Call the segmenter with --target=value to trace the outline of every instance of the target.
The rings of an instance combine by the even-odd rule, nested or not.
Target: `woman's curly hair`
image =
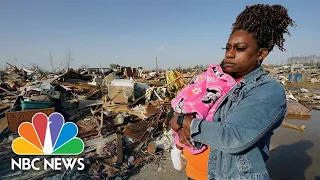
[[[257,40],[259,47],[263,48],[267,48],[271,52],[276,44],[281,51],[287,51],[283,46],[285,40],[283,36],[286,34],[291,35],[288,29],[288,25],[295,27],[295,23],[288,15],[288,10],[281,5],[277,5],[255,4],[257,5],[247,6],[245,10],[240,13],[236,19],[236,23],[233,23],[232,33],[237,30],[245,30],[253,34],[254,38]]]

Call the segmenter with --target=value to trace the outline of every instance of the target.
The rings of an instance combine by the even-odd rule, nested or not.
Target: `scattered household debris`
[[[1,163],[0,168],[0,179],[60,179],[64,178],[75,179],[101,179],[126,177],[130,173],[143,165],[152,161],[159,161],[164,152],[169,151],[173,142],[172,133],[168,125],[168,119],[171,99],[175,97],[176,93],[188,84],[197,74],[202,73],[203,69],[159,71],[146,71],[139,67],[123,67],[116,65],[112,68],[88,68],[75,71],[71,69],[57,74],[46,74],[38,70],[21,69],[8,63],[11,68],[6,71],[0,72],[0,156]],[[85,148],[80,157],[85,158],[86,169],[80,172],[76,170],[52,171],[10,171],[10,159],[16,157],[11,148],[12,141],[17,137],[18,127],[23,122],[31,122],[33,115],[38,112],[42,112],[47,115],[57,111],[64,116],[66,122],[73,122],[77,124],[79,137],[84,140]],[[293,90],[287,90],[288,114],[311,115],[311,108],[320,109],[320,95],[313,92],[307,88]],[[289,83],[289,77],[283,74],[275,73],[274,77],[280,81],[284,86]],[[304,126],[296,126],[285,122],[281,125],[302,132],[306,130]],[[315,83],[319,76],[313,75],[311,81]]]

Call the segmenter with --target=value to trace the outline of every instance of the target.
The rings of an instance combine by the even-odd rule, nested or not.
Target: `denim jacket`
[[[210,151],[208,165],[208,178],[216,180],[236,180],[240,179],[251,180],[270,179],[264,162],[269,158],[269,148],[270,140],[274,130],[280,126],[287,112],[287,104],[285,90],[282,85],[272,78],[260,67],[258,67],[233,87],[226,95],[219,105],[215,113],[213,122],[197,119],[193,119],[190,132],[193,141],[197,141],[210,146]]]

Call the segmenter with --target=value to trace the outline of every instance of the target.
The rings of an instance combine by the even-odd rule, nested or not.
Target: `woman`
[[[201,169],[208,172],[207,179],[270,179],[266,168],[265,163],[269,155],[269,148],[270,140],[274,130],[280,126],[286,114],[287,108],[285,90],[280,83],[268,76],[261,66],[262,61],[273,49],[275,45],[282,51],[284,51],[283,44],[285,40],[283,37],[284,33],[289,35],[288,26],[294,26],[294,22],[288,15],[287,9],[280,5],[265,5],[259,4],[248,7],[239,14],[233,26],[232,32],[225,47],[225,57],[222,64],[223,71],[239,81],[226,95],[220,103],[213,117],[213,122],[206,121],[185,115],[181,126],[181,118],[178,126],[177,122],[178,114],[175,114],[170,123],[172,129],[179,133],[179,141],[185,145],[192,146],[191,141],[196,141],[210,146],[210,150],[202,154],[201,158],[197,162],[197,157],[191,156],[187,157],[187,169],[188,167],[188,158],[192,158],[192,166],[196,167],[201,164],[208,168]],[[202,160],[207,157],[208,163]]]

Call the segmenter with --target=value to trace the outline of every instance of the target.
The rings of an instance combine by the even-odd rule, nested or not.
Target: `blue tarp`
[[[296,74],[298,73],[292,74],[293,73],[289,74],[289,81],[292,82],[302,82],[302,74]]]

